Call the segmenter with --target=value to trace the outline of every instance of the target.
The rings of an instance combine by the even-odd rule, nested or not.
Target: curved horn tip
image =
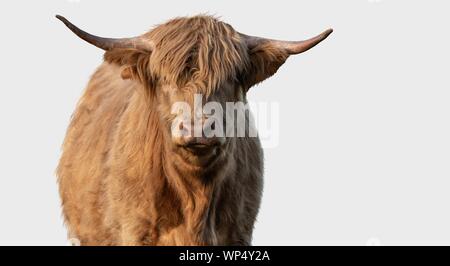
[[[294,55],[302,53],[314,47],[324,40],[334,31],[331,27],[330,29],[329,29],[314,37],[310,39],[304,41],[294,42],[281,42],[281,46],[284,47],[289,54]]]
[[[56,18],[61,21],[64,22],[68,21],[67,20],[66,18],[62,16],[57,14],[56,16],[55,14],[55,18]]]
[[[71,28],[73,26],[71,22],[63,16],[59,15],[55,15],[56,18],[62,22],[68,27]]]
[[[333,31],[333,28],[330,28],[328,29],[322,33],[322,35],[324,38],[328,37],[332,32],[333,34],[334,29]]]

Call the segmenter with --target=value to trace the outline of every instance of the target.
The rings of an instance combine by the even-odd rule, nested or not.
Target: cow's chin
[[[176,139],[173,141],[178,150],[184,155],[188,155],[192,157],[196,157],[199,159],[210,159],[219,154],[220,150],[225,143],[225,139],[213,138],[190,138],[188,139]]]
[[[182,149],[191,154],[194,156],[201,157],[208,157],[216,155],[219,148],[218,146],[211,146],[199,144],[200,145],[188,145],[182,146]]]

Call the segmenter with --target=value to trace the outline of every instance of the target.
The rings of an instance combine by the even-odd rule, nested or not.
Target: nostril
[[[183,130],[184,128],[184,126],[183,122],[180,122],[179,126],[179,130]]]
[[[211,125],[211,129],[214,130],[215,130],[215,124],[217,123],[213,122]]]

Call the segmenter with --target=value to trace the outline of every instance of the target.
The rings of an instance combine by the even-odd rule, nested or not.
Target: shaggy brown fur
[[[258,138],[227,138],[224,144],[205,154],[186,149],[171,137],[170,127],[173,117],[170,113],[171,104],[183,100],[191,103],[194,93],[203,93],[205,101],[233,102],[246,100],[245,94],[250,87],[274,74],[287,58],[288,54],[265,43],[249,51],[242,39],[232,27],[209,16],[198,16],[189,18],[179,18],[157,27],[144,36],[155,43],[155,48],[151,53],[130,49],[118,49],[106,52],[105,61],[92,77],[71,121],[63,147],[63,152],[57,172],[65,220],[71,237],[77,238],[85,245],[251,245],[252,231],[261,200],[263,167],[262,150]]]

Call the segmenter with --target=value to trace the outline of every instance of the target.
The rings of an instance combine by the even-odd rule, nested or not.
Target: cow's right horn
[[[88,33],[80,29],[62,16],[56,14],[56,18],[60,20],[74,33],[79,37],[89,43],[97,47],[107,51],[114,49],[123,49],[132,48],[149,52],[153,50],[153,44],[147,40],[141,37],[127,38],[105,38],[96,36]]]
[[[284,41],[264,38],[245,35],[246,34],[241,34],[246,41],[249,48],[251,49],[257,46],[262,43],[269,43],[278,48],[285,51],[290,55],[300,54],[312,48],[321,42],[329,36],[333,31],[333,29],[328,29],[322,33],[310,39],[302,41]]]

